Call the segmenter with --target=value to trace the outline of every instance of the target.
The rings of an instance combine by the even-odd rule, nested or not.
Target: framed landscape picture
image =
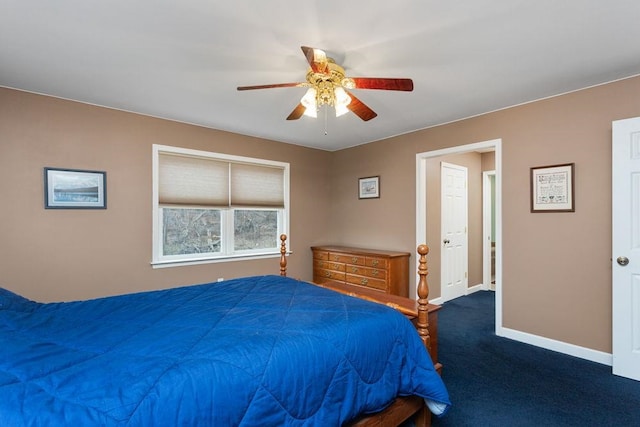
[[[44,185],[45,209],[106,209],[106,172],[71,169],[63,169],[44,167]]]
[[[376,198],[380,198],[380,185],[379,176],[373,176],[371,177],[359,178],[359,199]]]

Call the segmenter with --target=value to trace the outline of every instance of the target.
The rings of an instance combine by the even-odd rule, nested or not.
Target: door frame
[[[504,336],[502,316],[502,230],[502,139],[496,139],[431,151],[416,154],[416,246],[428,241],[427,237],[427,160],[431,158],[454,154],[460,154],[473,151],[484,152],[495,151],[495,170],[496,174],[495,185],[495,212],[496,220],[495,231],[496,235],[495,272],[495,301],[495,331],[498,336]],[[437,298],[431,302],[438,303]]]
[[[482,290],[495,290],[491,284],[491,269],[492,248],[491,244],[492,230],[492,216],[495,209],[491,188],[491,177],[495,180],[496,172],[495,170],[482,171],[483,176],[482,180],[483,192],[483,217],[482,221],[483,225],[483,283]]]

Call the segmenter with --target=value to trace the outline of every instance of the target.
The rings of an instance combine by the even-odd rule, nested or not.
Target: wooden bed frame
[[[417,287],[418,300],[387,294],[355,285],[335,282],[327,282],[315,285],[327,288],[341,293],[386,305],[398,310],[410,319],[414,325],[426,349],[430,354],[437,372],[441,373],[442,366],[437,360],[437,311],[441,308],[428,302],[429,289],[426,277],[428,273],[426,256],[430,250],[427,245],[419,245],[416,250],[419,256],[418,269],[419,281]],[[360,427],[386,427],[397,426],[412,417],[416,427],[426,427],[431,425],[431,413],[420,396],[397,397],[383,412],[381,412],[363,417],[348,425]],[[287,264],[286,255],[286,234],[280,236],[281,242],[280,275],[285,277]]]

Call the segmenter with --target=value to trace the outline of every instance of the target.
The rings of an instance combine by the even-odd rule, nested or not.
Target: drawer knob
[[[331,272],[329,271],[325,271],[325,276],[327,277],[331,277]]]
[[[373,259],[372,264],[375,268],[376,265],[377,267],[379,263],[379,260],[374,260]]]
[[[357,273],[358,272],[358,268],[354,267],[353,266],[352,271],[353,273]]]
[[[367,278],[363,278],[361,281],[362,286],[363,285],[367,285],[368,284],[368,280]]]
[[[374,277],[377,277],[379,273],[379,270],[374,270],[371,272]]]
[[[352,257],[352,263],[357,263],[358,259],[357,257]]]

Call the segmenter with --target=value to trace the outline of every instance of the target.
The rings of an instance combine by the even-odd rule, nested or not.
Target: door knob
[[[625,266],[629,264],[629,260],[627,257],[621,256],[616,259],[617,263],[622,266]]]

